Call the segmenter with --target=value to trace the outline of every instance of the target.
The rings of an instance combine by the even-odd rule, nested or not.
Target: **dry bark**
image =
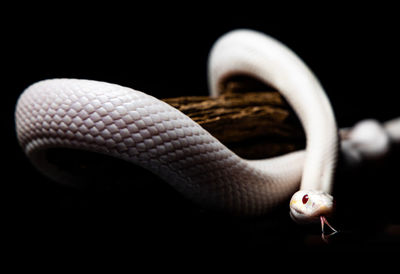
[[[304,148],[305,140],[302,128],[294,112],[279,93],[257,81],[247,77],[242,76],[229,79],[221,89],[225,91],[219,96],[214,98],[206,96],[193,96],[163,99],[164,101],[178,109],[190,117],[237,154],[244,158],[251,159],[256,159],[276,156]]]

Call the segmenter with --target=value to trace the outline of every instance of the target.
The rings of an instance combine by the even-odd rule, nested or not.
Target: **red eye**
[[[307,194],[303,196],[302,200],[303,204],[306,204],[308,202],[309,198]]]

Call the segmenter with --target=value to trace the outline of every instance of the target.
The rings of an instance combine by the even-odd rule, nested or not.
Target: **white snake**
[[[326,221],[325,216],[332,212],[332,182],[338,151],[338,131],[330,102],[317,79],[307,66],[288,48],[269,36],[251,30],[236,30],[225,35],[216,42],[211,52],[209,62],[209,83],[212,96],[219,95],[221,85],[228,77],[238,74],[244,74],[257,78],[279,90],[297,114],[305,130],[307,142],[306,150],[264,160],[245,160],[236,155],[191,119],[171,106],[145,93],[117,85],[103,82],[71,79],[57,79],[41,81],[32,85],[20,96],[16,110],[16,126],[19,143],[33,163],[44,173],[59,181],[64,181],[69,177],[45,159],[46,149],[59,147],[80,149],[98,152],[123,159],[146,168],[159,176],[188,198],[204,207],[244,215],[262,215],[291,197],[291,215],[297,222],[319,220]],[[380,144],[380,151],[386,151],[391,139],[400,140],[400,118],[382,126],[376,122],[369,121],[361,129],[376,127],[384,139]],[[352,163],[361,158],[363,137],[357,144],[357,139],[348,137],[342,146]],[[367,144],[375,144],[376,136],[372,136]],[[351,136],[352,131],[346,130],[346,136]]]

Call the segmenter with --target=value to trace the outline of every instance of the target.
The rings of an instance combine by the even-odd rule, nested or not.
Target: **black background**
[[[12,254],[31,253],[39,247],[56,252],[72,249],[83,254],[95,252],[110,254],[122,248],[151,255],[170,252],[171,247],[184,252],[199,251],[203,254],[213,252],[256,252],[262,255],[272,251],[394,251],[399,247],[398,236],[384,234],[389,224],[399,224],[398,203],[394,194],[398,187],[399,178],[393,176],[396,166],[395,161],[378,168],[370,168],[362,175],[342,176],[339,189],[342,193],[343,206],[339,208],[337,227],[346,231],[329,245],[322,244],[318,239],[318,227],[299,227],[290,221],[286,205],[269,216],[246,219],[228,217],[202,211],[183,199],[162,182],[143,171],[133,168],[125,175],[113,180],[117,184],[94,183],[82,189],[63,187],[47,179],[34,169],[16,142],[13,116],[17,98],[27,86],[39,80],[51,78],[81,78],[110,82],[140,90],[160,98],[187,95],[207,95],[206,65],[208,53],[214,41],[227,31],[238,28],[251,28],[270,34],[290,47],[312,68],[325,88],[335,110],[339,126],[349,126],[361,119],[374,117],[382,121],[399,116],[398,95],[398,22],[391,7],[377,6],[297,8],[254,7],[249,9],[241,6],[214,10],[209,6],[190,6],[166,7],[158,5],[144,11],[135,6],[112,8],[107,6],[95,7],[61,5],[49,7],[30,7],[5,9],[12,15],[3,23],[3,66],[5,70],[2,97],[2,113],[3,173],[3,202],[4,222],[7,228],[6,241],[10,243],[8,251]],[[353,201],[345,194],[348,188],[355,193],[361,188],[369,189]],[[367,203],[367,212],[362,211],[359,203]],[[134,186],[139,182],[148,182],[149,186]],[[123,163],[111,164],[116,168]]]

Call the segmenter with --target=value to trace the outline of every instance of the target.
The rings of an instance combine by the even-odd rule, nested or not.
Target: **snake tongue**
[[[321,237],[324,242],[328,242],[328,239],[335,234],[338,233],[338,230],[335,229],[330,225],[325,216],[320,216],[321,226],[321,233],[322,231]],[[330,234],[326,234],[325,227],[325,225],[329,227],[332,231]]]

